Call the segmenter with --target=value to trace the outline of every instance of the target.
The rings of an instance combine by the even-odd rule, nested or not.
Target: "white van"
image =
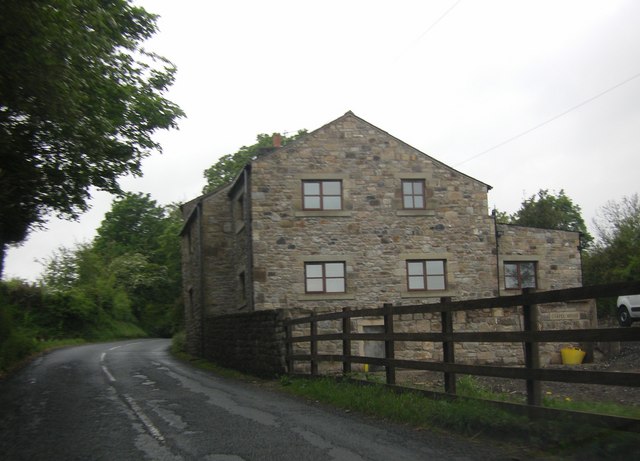
[[[621,296],[617,298],[617,316],[619,324],[626,327],[630,326],[635,321],[640,321],[640,294],[634,295]]]

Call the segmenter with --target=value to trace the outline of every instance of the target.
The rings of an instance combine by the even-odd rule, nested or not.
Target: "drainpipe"
[[[583,256],[583,251],[586,247],[585,240],[585,235],[583,232],[579,232],[578,240],[579,240],[578,246],[577,248],[579,252],[580,258],[580,271],[581,277],[580,282],[580,286],[584,286],[584,279]]]
[[[498,232],[497,223],[497,211],[494,207],[492,214],[494,225],[495,240],[496,260],[497,287],[498,296],[501,296],[500,281],[500,269],[499,252],[500,254],[499,245],[499,239],[502,234],[499,230]]]

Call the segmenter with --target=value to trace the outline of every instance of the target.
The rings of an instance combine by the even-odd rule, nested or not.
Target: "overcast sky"
[[[128,191],[148,193],[161,204],[186,201],[199,195],[205,183],[202,172],[223,155],[255,142],[257,133],[294,132],[302,128],[313,130],[350,111],[421,151],[493,187],[489,194],[489,206],[511,213],[519,209],[521,202],[541,189],[562,190],[581,207],[588,226],[605,203],[639,192],[640,185],[640,2],[632,0],[435,1],[375,0],[273,1],[136,0],[149,11],[160,15],[158,33],[145,47],[170,59],[178,66],[177,82],[167,96],[187,113],[178,130],[156,134],[165,151],[144,161],[144,178],[124,178],[120,183]],[[36,280],[43,267],[36,260],[49,257],[56,248],[91,241],[113,198],[96,191],[92,209],[77,222],[50,221],[47,230],[35,232],[21,247],[9,250],[4,276]]]

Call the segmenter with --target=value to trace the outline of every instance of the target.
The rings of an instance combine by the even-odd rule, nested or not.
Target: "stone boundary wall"
[[[284,314],[282,310],[271,310],[237,314],[231,314],[205,318],[205,332],[204,357],[220,365],[256,375],[272,377],[286,372],[285,358],[285,333],[283,325]]]
[[[286,373],[284,319],[310,316],[311,311],[304,309],[280,309],[210,317],[205,320],[205,357],[221,365],[263,376],[274,376]],[[524,364],[523,343],[473,343],[455,343],[455,363],[468,364],[518,366]],[[593,299],[579,302],[539,305],[539,329],[544,330],[597,328]],[[521,308],[495,308],[454,313],[454,332],[521,331],[522,325]],[[394,330],[399,333],[424,333],[441,331],[440,315],[427,313],[395,316]],[[396,358],[420,361],[442,361],[442,344],[429,342],[399,342],[395,346]],[[542,366],[561,363],[560,348],[570,346],[582,346],[591,355],[589,346],[570,343],[540,343],[540,361]],[[383,325],[383,317],[353,318],[350,323],[352,332],[363,332],[363,326]],[[342,333],[342,320],[325,320],[318,322],[318,334]],[[320,354],[342,354],[342,341],[322,341],[317,349]],[[342,363],[320,362],[319,373],[331,373],[340,372]],[[352,341],[352,356],[365,356],[365,341]],[[310,335],[309,324],[294,325],[293,336]],[[297,354],[309,354],[309,342],[293,344],[293,351]],[[294,372],[309,373],[309,363],[296,362]],[[353,364],[354,371],[360,371],[361,365]]]

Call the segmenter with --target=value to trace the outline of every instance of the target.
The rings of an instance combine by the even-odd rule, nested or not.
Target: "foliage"
[[[125,174],[141,175],[141,161],[160,145],[151,137],[156,130],[174,128],[183,111],[162,96],[174,82],[175,67],[163,57],[145,51],[141,45],[156,32],[156,17],[127,0],[4,0],[0,12],[0,60],[3,64],[0,81],[0,274],[6,245],[23,241],[30,229],[43,223],[52,211],[63,217],[75,218],[88,207],[91,186],[111,192],[121,192],[116,179]]]
[[[601,270],[598,275],[600,279],[607,282],[640,280],[640,201],[637,193],[629,197],[624,197],[620,202],[610,201],[602,208],[602,217],[596,222],[597,242],[589,256],[594,262],[599,260]]]
[[[254,159],[266,153],[273,151],[273,137],[280,134],[273,133],[273,135],[263,134],[258,134],[256,143],[250,146],[242,146],[235,154],[227,154],[223,156],[213,165],[204,171],[204,176],[207,181],[207,183],[203,189],[203,193],[210,192],[232,181],[240,172],[245,165]],[[301,129],[294,135],[290,137],[283,135],[281,137],[281,145],[283,146],[293,141],[306,134],[307,130]]]
[[[600,217],[595,220],[596,234],[595,244],[587,251],[583,258],[584,280],[586,285],[590,285],[640,280],[640,201],[637,193],[629,197],[624,197],[620,202],[610,201],[601,209]],[[598,311],[601,316],[614,316],[616,311],[615,299],[598,299]]]
[[[523,201],[519,210],[511,215],[501,212],[496,212],[498,222],[523,226],[579,232],[583,234],[583,241],[587,246],[593,239],[587,229],[581,214],[581,208],[570,199],[562,189],[556,196],[547,190],[540,189],[538,193]]]
[[[30,336],[25,334],[23,330],[17,326],[14,317],[14,312],[15,307],[9,302],[8,289],[5,283],[0,285],[0,376],[12,365],[31,353],[35,348],[34,340]]]
[[[50,291],[41,286],[30,284],[21,280],[0,281],[0,376],[7,372],[28,356],[47,349],[64,345],[81,343],[87,340],[110,340],[123,338],[144,337],[146,333],[128,319],[118,319],[101,309],[89,293],[77,288],[64,291]]]
[[[93,247],[108,263],[126,254],[137,253],[144,255],[151,261],[155,261],[160,258],[158,240],[164,231],[164,220],[166,216],[165,208],[159,206],[155,200],[151,199],[150,194],[134,193],[124,193],[112,203],[111,210],[107,212],[100,226],[97,230],[97,236],[94,241]]]
[[[97,231],[97,235],[92,243],[78,245],[72,249],[60,249],[46,261],[43,282],[47,296],[55,301],[47,310],[48,327],[51,331],[72,333],[81,330],[86,332],[95,328],[96,322],[120,321],[136,324],[152,335],[169,336],[179,329],[182,323],[181,278],[179,230],[182,222],[177,206],[161,207],[147,195],[139,193],[126,193],[115,200]]]

